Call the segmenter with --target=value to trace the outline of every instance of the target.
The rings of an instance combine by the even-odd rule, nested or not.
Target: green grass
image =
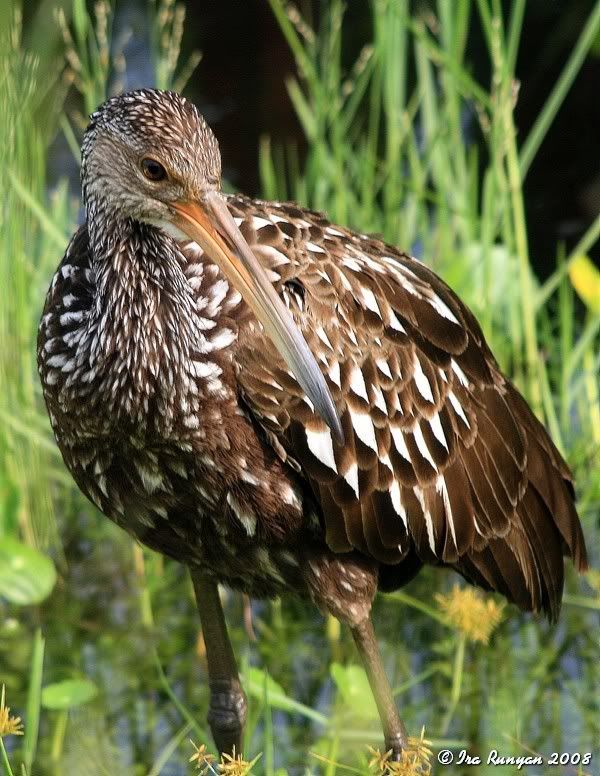
[[[373,0],[372,39],[348,73],[343,71],[344,5],[332,0],[316,31],[280,0],[269,2],[294,56],[301,76],[287,80],[288,93],[307,139],[307,156],[271,137],[260,140],[260,170],[264,197],[294,200],[326,211],[333,220],[372,232],[420,255],[446,279],[476,313],[499,360],[537,410],[575,471],[580,513],[593,560],[598,560],[600,409],[598,381],[600,312],[581,303],[571,283],[585,254],[600,236],[599,217],[571,253],[556,245],[556,270],[541,284],[531,270],[523,183],[549,128],[600,28],[600,1],[595,4],[564,69],[527,137],[514,125],[515,65],[527,3],[515,0],[504,18],[498,0],[439,0],[432,17],[410,13],[406,0]],[[78,207],[63,182],[48,192],[45,165],[51,140],[61,130],[76,152],[85,115],[105,97],[109,73],[123,70],[122,54],[111,46],[111,7],[100,4],[91,19],[82,0],[73,0],[51,34],[65,41],[69,68],[23,46],[17,17],[2,31],[0,66],[0,290],[0,537],[16,537],[54,557],[60,580],[44,606],[18,607],[0,595],[0,684],[5,682],[8,702],[25,719],[25,738],[6,737],[7,758],[16,774],[177,774],[190,772],[188,738],[211,745],[206,726],[207,686],[189,580],[179,567],[139,548],[89,506],[76,490],[54,444],[42,402],[35,365],[35,337],[46,288],[74,226]],[[587,751],[600,740],[598,641],[599,591],[569,572],[562,621],[556,630],[511,608],[487,647],[470,643],[444,621],[434,604],[433,593],[454,581],[449,576],[426,571],[408,589],[377,601],[375,616],[387,668],[408,726],[416,734],[423,724],[435,745],[523,755],[531,751]],[[247,758],[263,753],[253,773],[366,773],[369,744],[379,744],[378,726],[359,674],[344,667],[357,662],[349,634],[296,601],[267,603],[255,612],[256,645],[247,643],[239,597],[228,595],[226,608],[250,698]],[[156,84],[181,88],[199,57],[178,66],[183,11],[166,0],[149,3]],[[93,702],[60,710],[44,707],[42,688],[62,679],[91,679],[101,692]],[[490,83],[475,82],[465,42],[472,27],[480,28],[489,49]],[[486,140],[482,151],[464,139],[465,114]],[[62,105],[69,82],[79,93],[79,111],[66,115]]]

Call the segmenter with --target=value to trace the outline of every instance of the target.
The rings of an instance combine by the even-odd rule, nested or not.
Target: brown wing
[[[580,569],[585,565],[585,546],[574,504],[569,470],[544,429],[511,384],[501,373],[472,314],[434,273],[417,261],[378,240],[330,224],[322,215],[287,205],[265,207],[234,197],[229,203],[247,240],[264,264],[321,365],[341,417],[346,443],[339,447],[257,325],[248,322],[237,356],[240,382],[246,401],[278,447],[297,461],[321,501],[328,545],[339,553],[355,548],[386,564],[396,564],[414,549],[423,562],[449,564],[473,581],[504,593],[524,608],[543,609],[555,616],[562,591],[563,553],[569,554]]]

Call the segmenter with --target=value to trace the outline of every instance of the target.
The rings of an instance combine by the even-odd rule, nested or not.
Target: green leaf
[[[86,679],[66,680],[48,685],[42,689],[41,700],[42,706],[47,709],[58,710],[67,710],[87,703],[94,699],[98,693],[98,688],[94,683]]]
[[[298,713],[326,726],[329,720],[326,716],[295,700],[287,695],[282,687],[267,673],[259,668],[248,666],[244,671],[242,676],[244,688],[250,697],[263,701],[266,695],[270,707],[293,713]]]
[[[366,673],[363,668],[357,665],[344,665],[334,662],[331,666],[331,674],[343,701],[346,706],[350,708],[357,717],[364,720],[378,719],[378,712]]]
[[[272,696],[286,699],[287,702],[293,700],[287,696],[282,686],[265,671],[257,667],[247,666],[243,674],[245,682],[249,687],[252,692],[256,692],[262,697],[265,692],[269,695],[269,699],[272,703]]]
[[[29,675],[29,687],[27,697],[26,717],[27,722],[23,742],[23,755],[24,763],[27,773],[31,773],[32,767],[35,757],[38,741],[41,699],[41,691],[45,646],[45,642],[42,636],[42,629],[38,627],[34,636]]]
[[[0,542],[0,596],[5,598],[11,603],[22,606],[40,603],[49,595],[53,588],[56,580],[56,573],[54,565],[51,559],[39,551],[11,537],[1,537]]]

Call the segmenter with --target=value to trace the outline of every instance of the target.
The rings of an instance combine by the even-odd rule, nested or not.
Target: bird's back
[[[502,374],[475,319],[458,297],[428,267],[379,240],[329,223],[323,215],[286,204],[261,203],[238,197],[229,200],[245,237],[270,274],[320,364],[341,417],[346,444],[339,446],[266,339],[256,327],[238,350],[239,380],[245,400],[265,429],[300,466],[322,506],[327,544],[337,552],[358,551],[380,562],[380,586],[388,589],[399,585],[423,563],[450,565],[472,582],[500,592],[526,610],[544,610],[554,619],[559,609],[563,583],[563,555],[570,556],[579,570],[586,566],[586,553],[569,470],[544,428],[514,386]],[[256,352],[269,353],[257,360]]]

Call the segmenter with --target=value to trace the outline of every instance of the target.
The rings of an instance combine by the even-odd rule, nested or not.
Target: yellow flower
[[[5,706],[5,688],[3,684],[0,699],[0,738],[10,735],[23,735],[23,724],[20,717],[10,717],[10,707]]]
[[[195,750],[195,753],[191,756],[189,762],[196,762],[196,767],[200,772],[202,776],[210,771],[213,771],[212,764],[215,758],[212,754],[208,752],[205,744],[198,746],[190,739],[190,742]]]
[[[378,750],[370,746],[368,748],[372,757],[368,764],[369,769],[374,769],[377,774],[383,774],[387,772],[387,768],[390,763],[389,759],[392,753],[391,749],[384,753],[382,753]]]
[[[439,607],[453,626],[463,633],[469,639],[487,644],[492,633],[502,619],[504,604],[499,604],[490,598],[485,599],[472,587],[460,587],[456,584],[450,593],[445,595],[437,594],[436,599]]]
[[[247,776],[253,767],[261,756],[260,753],[250,762],[244,760],[241,754],[236,756],[235,749],[234,747],[233,756],[226,753],[222,753],[219,770],[219,773],[224,774],[227,776]]]
[[[432,753],[429,741],[424,738],[424,727],[419,738],[409,737],[408,744],[402,751],[400,761],[390,761],[391,750],[383,754],[378,750],[368,747],[372,757],[369,763],[369,768],[379,776],[429,776],[432,767],[430,761]]]

